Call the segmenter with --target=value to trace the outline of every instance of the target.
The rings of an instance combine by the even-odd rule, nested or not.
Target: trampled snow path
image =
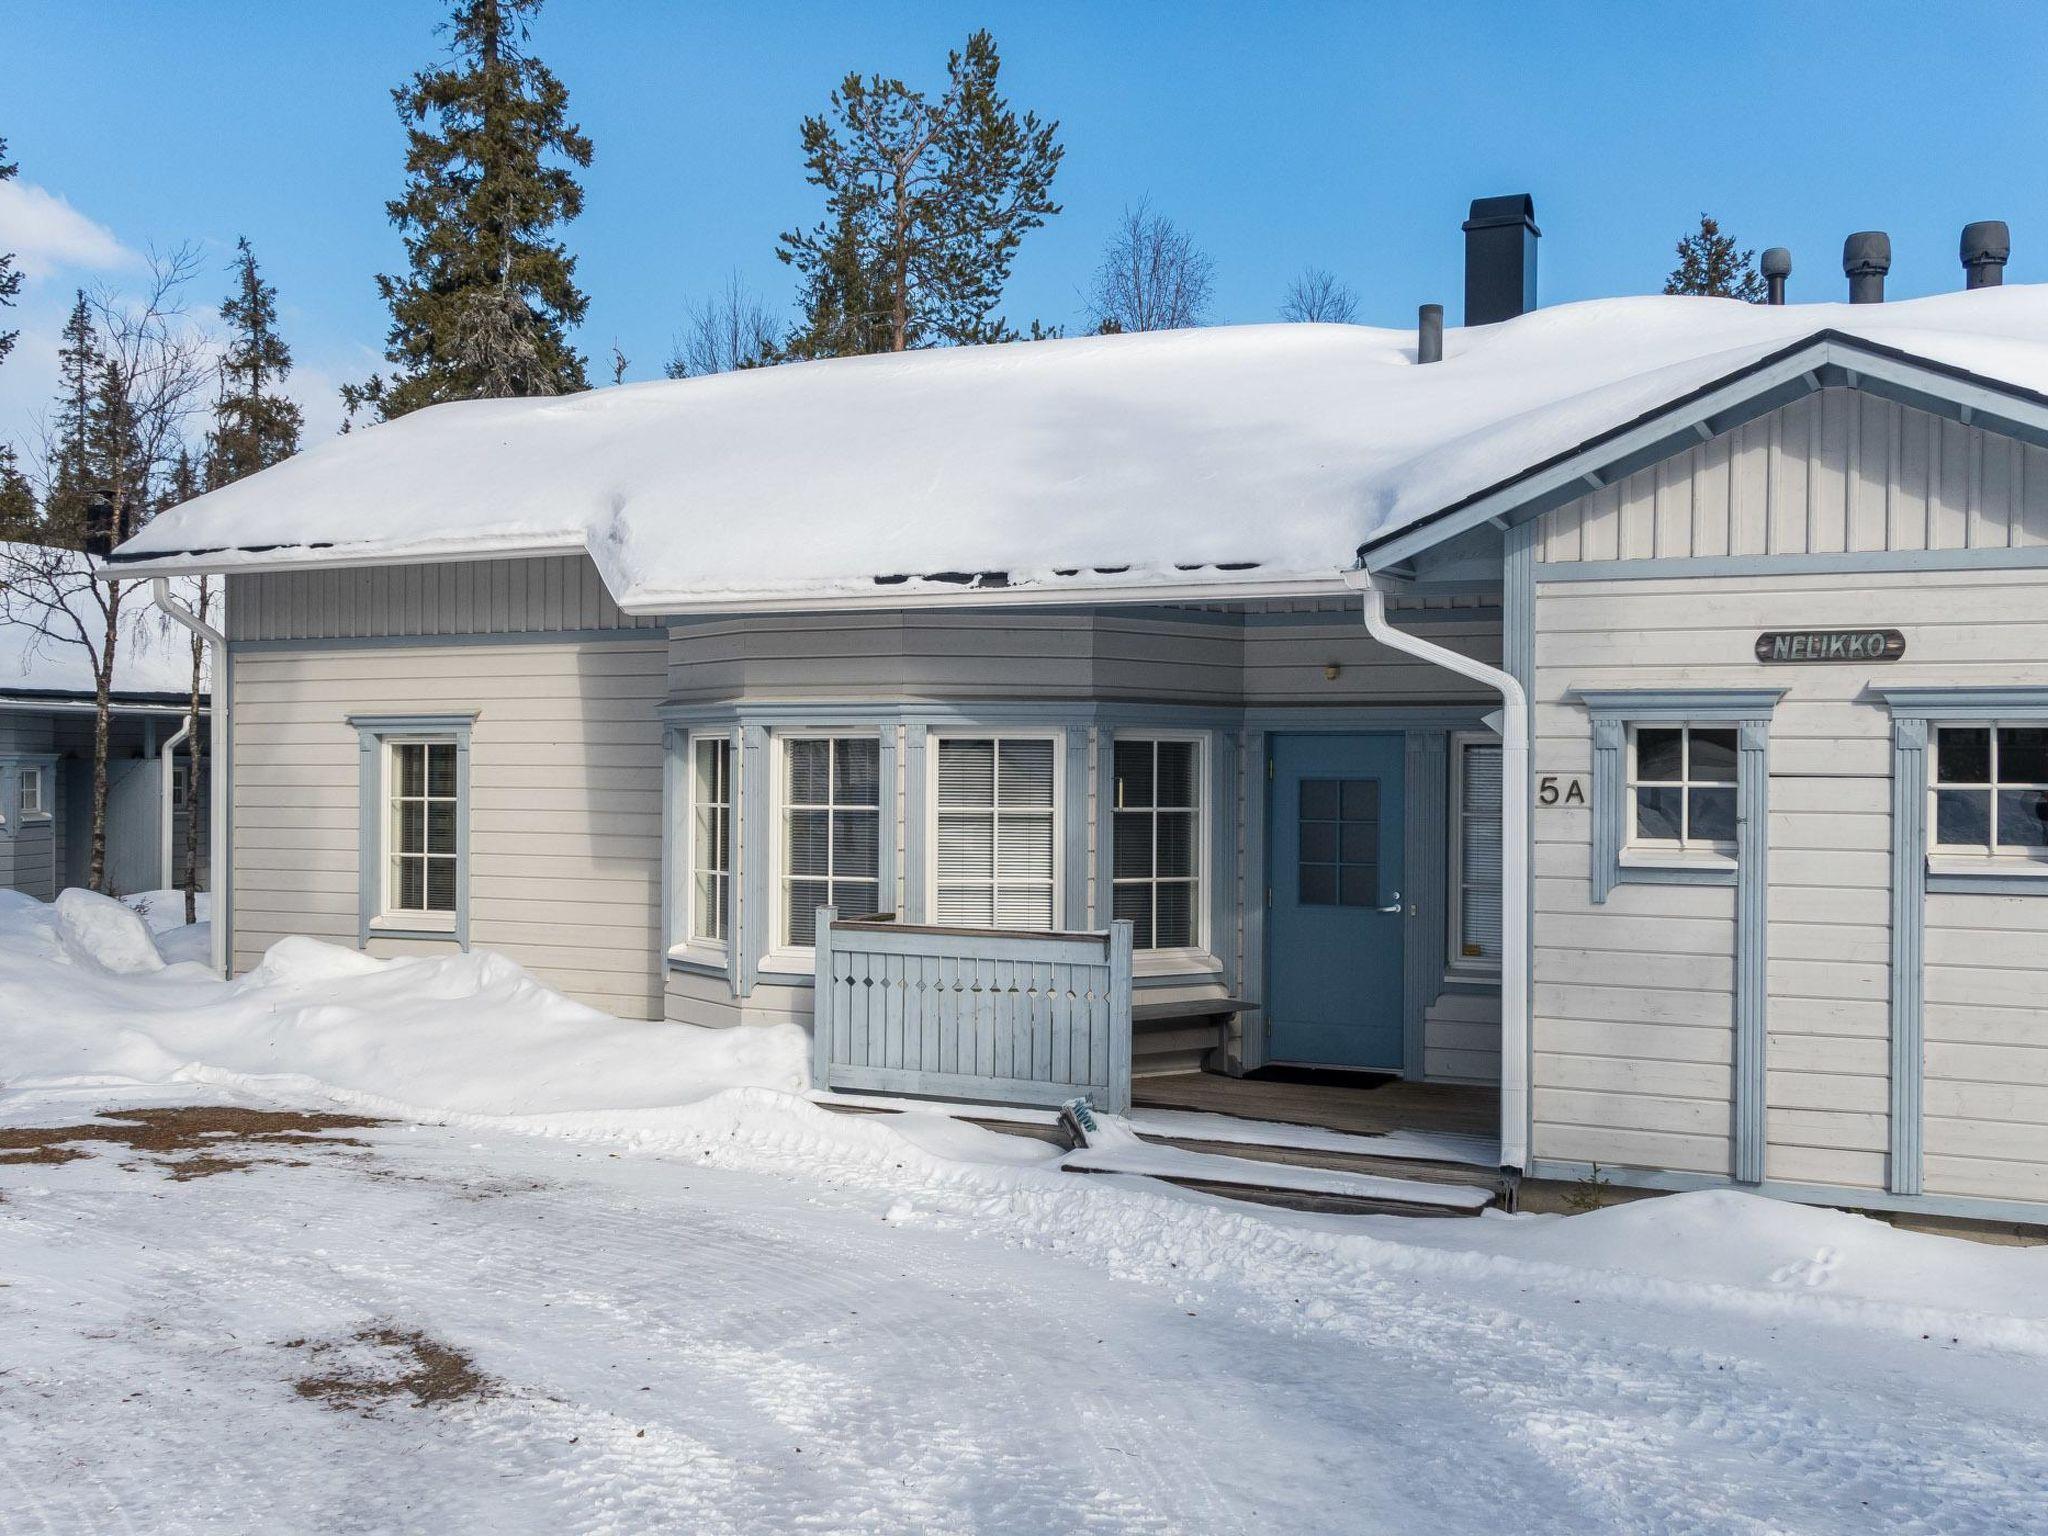
[[[8,1531],[1066,1531],[1168,1532],[2021,1531],[2048,1528],[2048,1358],[2028,1340],[1921,1339],[1904,1310],[1827,1304],[1825,1293],[1717,1297],[1702,1287],[1574,1283],[1536,1265],[1488,1260],[1480,1235],[1518,1223],[1275,1218],[1115,1180],[936,1178],[922,1161],[750,1147],[685,1156],[450,1127],[392,1125],[285,1165],[177,1182],[115,1147],[61,1166],[0,1165],[0,1527]],[[357,1415],[296,1395],[308,1358],[287,1341],[341,1339],[372,1323],[422,1332],[466,1350],[505,1390],[481,1402]],[[33,1112],[76,1121],[92,1096]]]

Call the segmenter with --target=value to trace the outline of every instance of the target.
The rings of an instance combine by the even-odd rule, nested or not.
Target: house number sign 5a
[[[1589,803],[1585,776],[1577,774],[1539,774],[1536,781],[1535,798],[1538,807],[1585,808]]]
[[[1904,657],[1906,640],[1898,629],[1827,629],[1760,633],[1755,643],[1755,660],[1767,664],[1892,662]]]

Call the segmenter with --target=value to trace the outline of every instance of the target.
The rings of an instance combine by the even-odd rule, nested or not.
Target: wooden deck
[[[1233,1077],[1209,1072],[1138,1078],[1133,1084],[1133,1105],[1208,1112],[1248,1119],[1319,1127],[1361,1135],[1383,1135],[1401,1131],[1442,1133],[1493,1138],[1499,1135],[1499,1095],[1494,1089],[1367,1078],[1363,1075],[1274,1071],[1269,1076]]]

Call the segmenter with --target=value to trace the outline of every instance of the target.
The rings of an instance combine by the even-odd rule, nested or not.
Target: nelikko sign
[[[1896,661],[1905,654],[1905,638],[1897,629],[1834,629],[1826,630],[1767,632],[1759,635],[1754,646],[1757,661],[1774,664],[1797,663],[1859,663]]]

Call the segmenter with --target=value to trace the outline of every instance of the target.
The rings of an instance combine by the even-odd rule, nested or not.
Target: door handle
[[[1375,910],[1382,913],[1399,913],[1403,911],[1403,905],[1400,891],[1395,891],[1393,895],[1394,899],[1391,904],[1377,907]]]

